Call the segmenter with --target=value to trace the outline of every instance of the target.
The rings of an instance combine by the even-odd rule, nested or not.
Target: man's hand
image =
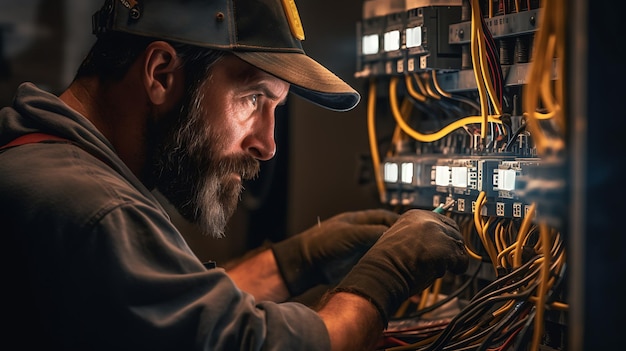
[[[367,210],[342,213],[320,223],[299,234],[284,240],[272,246],[279,269],[291,296],[296,296],[319,284],[335,284],[339,282],[362,256],[396,220],[400,216],[394,212],[382,209]]]
[[[334,292],[350,292],[364,297],[373,303],[378,309],[384,324],[388,322],[388,316],[394,312],[403,301],[432,284],[434,280],[444,275],[446,271],[459,274],[466,270],[469,260],[457,223],[446,216],[425,210],[409,210],[400,217],[371,248],[337,286]]]

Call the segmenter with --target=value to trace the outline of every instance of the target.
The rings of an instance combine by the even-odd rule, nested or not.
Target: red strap
[[[0,146],[0,149],[31,143],[36,143],[46,141],[68,141],[67,139],[52,135],[43,133],[29,133],[31,134],[26,134],[17,138],[13,140],[7,144]]]
[[[0,151],[7,148],[32,143],[55,141],[62,142],[70,143],[72,142],[68,139],[49,134],[36,132],[23,135],[15,139],[4,145],[0,146]],[[104,162],[111,165],[111,162],[100,159]]]

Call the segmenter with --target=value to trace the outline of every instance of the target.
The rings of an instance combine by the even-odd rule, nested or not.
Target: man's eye
[[[256,105],[258,100],[258,95],[256,94],[250,96],[250,102],[254,105]]]

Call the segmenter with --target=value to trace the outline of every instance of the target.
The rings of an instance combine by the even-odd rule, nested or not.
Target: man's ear
[[[154,105],[169,105],[175,103],[179,98],[182,91],[184,76],[182,68],[182,64],[176,54],[176,50],[168,43],[161,41],[156,41],[149,44],[145,51],[143,70],[143,81],[147,96]]]

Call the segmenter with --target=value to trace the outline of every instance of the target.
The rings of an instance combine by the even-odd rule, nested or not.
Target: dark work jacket
[[[0,224],[3,288],[3,336],[0,342],[20,350],[254,350],[329,350],[329,339],[324,324],[315,312],[302,304],[255,301],[252,296],[240,290],[221,268],[208,269],[197,259],[156,198],[133,174],[119,158],[109,141],[85,118],[69,108],[55,96],[40,90],[30,82],[19,86],[13,106],[0,110],[0,146],[26,133],[41,132],[64,138],[71,142],[35,143],[0,150]]]

